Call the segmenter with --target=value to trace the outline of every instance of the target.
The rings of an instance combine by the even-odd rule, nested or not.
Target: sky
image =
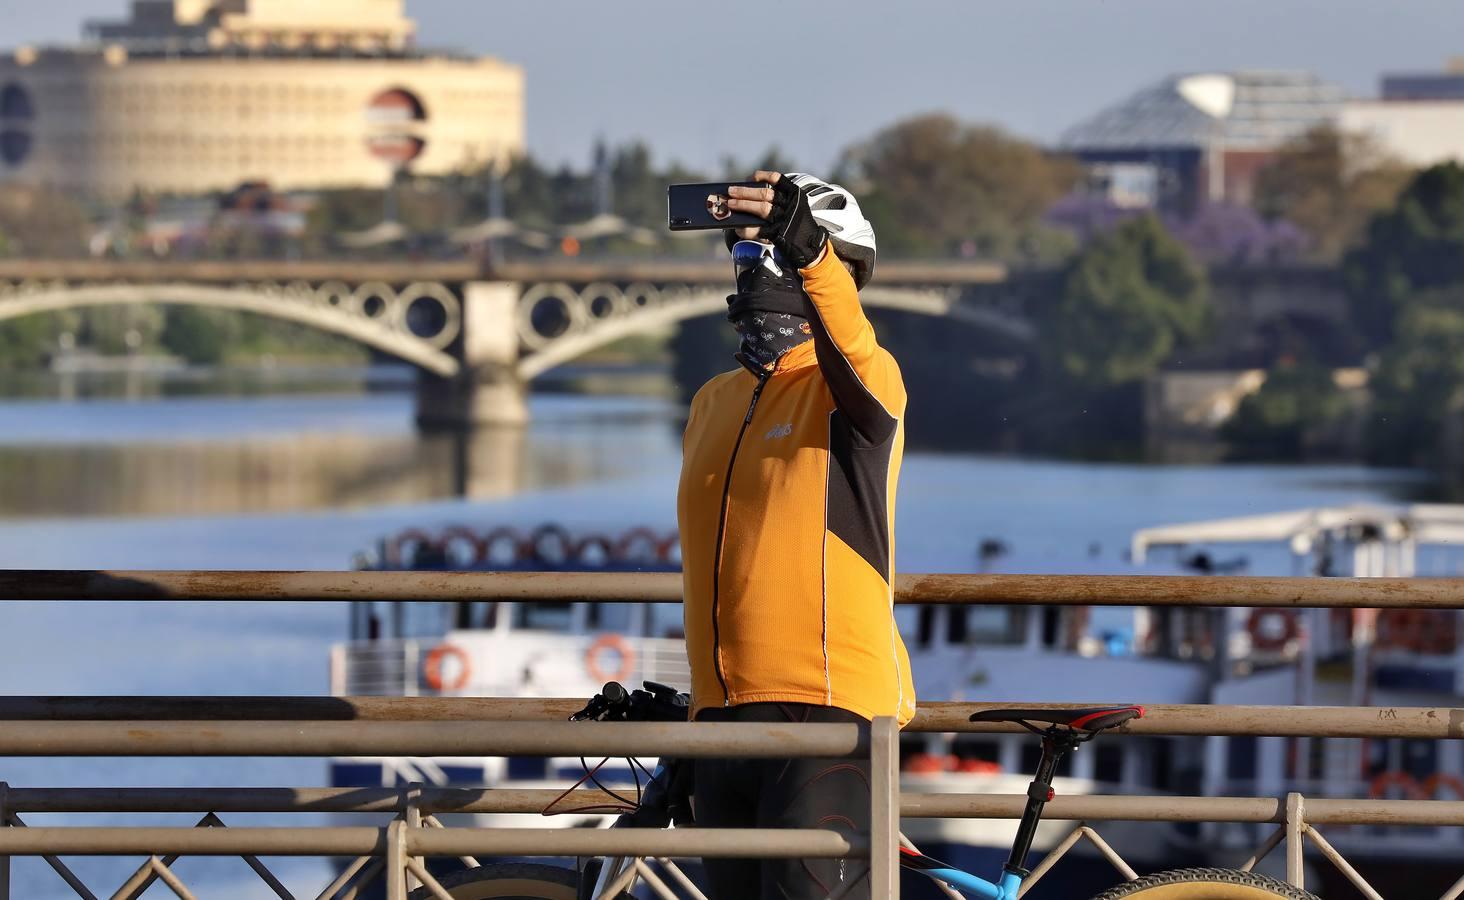
[[[714,174],[726,158],[751,160],[775,144],[802,169],[826,170],[846,147],[907,116],[946,111],[965,120],[996,124],[1027,138],[1046,142],[1097,110],[1170,73],[1254,68],[1310,70],[1360,96],[1374,96],[1381,72],[1440,70],[1450,56],[1464,54],[1464,4],[1456,0],[868,0],[741,0],[735,4],[701,0],[407,0],[408,12],[419,22],[419,43],[492,55],[522,66],[526,73],[528,150],[546,162],[586,165],[597,137],[615,143],[643,138],[659,161],[679,161]],[[75,40],[84,18],[122,18],[126,0],[0,0],[0,47]]]

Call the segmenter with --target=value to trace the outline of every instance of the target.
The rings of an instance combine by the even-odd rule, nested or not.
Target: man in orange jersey
[[[856,293],[873,273],[874,233],[849,191],[807,175],[759,171],[753,177],[765,187],[730,187],[729,209],[763,217],[769,224],[728,237],[738,282],[727,315],[741,336],[737,369],[713,378],[696,393],[686,428],[677,508],[683,559],[685,632],[692,673],[693,717],[701,721],[866,723],[875,716],[895,716],[902,726],[914,715],[915,697],[908,659],[894,621],[892,601],[894,494],[904,441],[905,391],[898,365],[877,341]],[[707,827],[831,827],[862,831],[869,827],[869,774],[867,760],[700,760],[695,767],[696,820]],[[842,896],[869,897],[867,868],[853,860],[706,860],[712,891],[719,900],[818,898],[853,888]]]

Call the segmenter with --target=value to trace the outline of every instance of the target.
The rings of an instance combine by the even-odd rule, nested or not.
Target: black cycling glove
[[[819,258],[828,237],[827,231],[814,219],[806,193],[785,175],[772,187],[774,194],[768,224],[761,228],[761,235],[772,242],[787,260],[800,269],[806,268]]]

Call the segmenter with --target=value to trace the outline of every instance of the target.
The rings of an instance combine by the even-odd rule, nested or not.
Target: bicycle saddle
[[[982,710],[970,716],[969,720],[973,722],[1043,722],[1087,732],[1096,732],[1119,726],[1133,719],[1144,717],[1145,709],[1141,706],[1116,706],[1067,709],[1006,708]]]

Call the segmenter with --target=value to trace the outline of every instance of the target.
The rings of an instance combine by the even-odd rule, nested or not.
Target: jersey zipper
[[[727,516],[730,503],[730,483],[736,458],[746,432],[751,422],[761,394],[771,374],[763,373],[758,376],[758,381],[752,392],[748,408],[730,456],[724,481],[716,540],[712,606],[714,644],[713,648],[714,668],[724,694],[724,707],[730,703],[730,695],[722,666],[720,651],[719,611],[720,591],[720,571]]]

